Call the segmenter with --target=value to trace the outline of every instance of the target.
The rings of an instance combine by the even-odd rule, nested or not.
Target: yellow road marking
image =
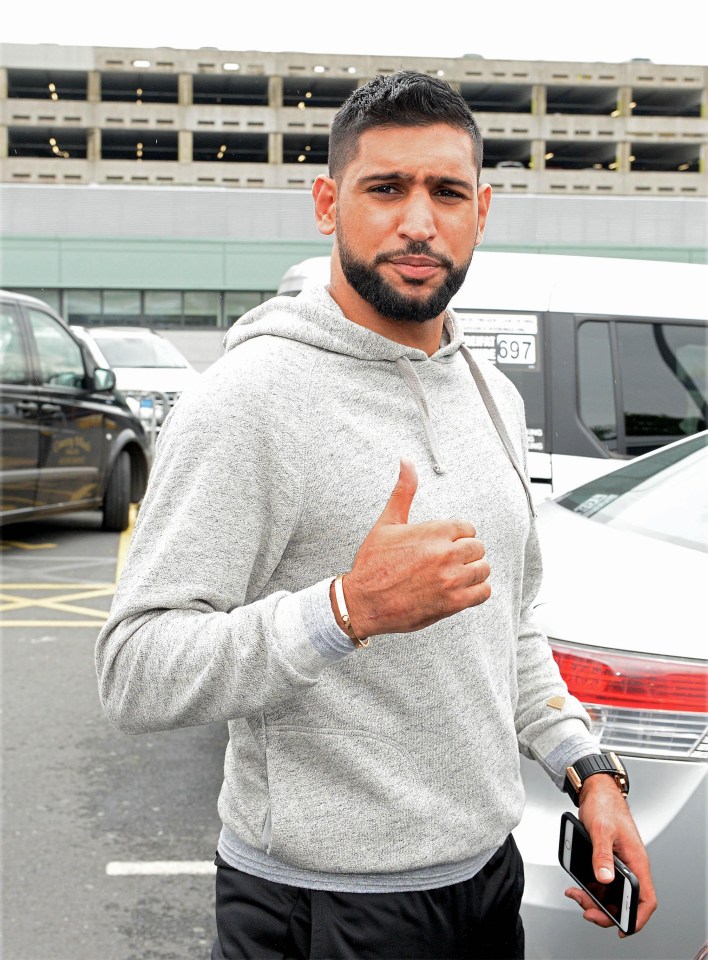
[[[115,581],[111,583],[71,584],[11,583],[0,584],[0,613],[40,608],[51,611],[84,616],[82,620],[41,620],[19,619],[7,620],[3,618],[1,622],[3,627],[103,627],[109,612],[75,604],[73,601],[111,597],[114,592],[127,558],[138,507],[133,505],[130,512],[129,525],[120,535],[117,555]],[[26,591],[62,591],[59,595],[40,597],[17,596]],[[35,545],[24,545],[19,542],[9,541],[5,543],[24,549],[46,549],[57,546],[55,544]]]
[[[69,602],[74,600],[91,599],[112,596],[114,590],[112,585],[105,587],[94,588],[77,592],[73,591],[58,597],[50,598],[40,598],[34,597],[26,598],[13,596],[10,592],[0,593],[0,608],[0,612],[13,611],[37,607],[60,612],[72,613],[94,617],[101,616],[102,611],[87,607],[76,606]]]
[[[83,627],[102,628],[107,618],[105,616],[103,620],[90,621],[85,619],[72,621],[68,620],[51,621],[49,620],[32,620],[26,619],[2,621],[3,628],[18,627],[43,627],[62,628],[73,627],[71,628]]]
[[[3,551],[13,547],[17,549],[30,551],[35,550],[42,550],[56,548],[57,545],[52,543],[40,544],[30,544],[18,541],[12,541],[9,540],[1,542],[0,547]]]
[[[74,590],[113,589],[114,583],[101,583],[95,582],[86,584],[70,583],[58,584],[30,583],[24,584],[11,582],[4,584],[0,584],[0,589],[11,590],[65,590],[69,587]]]

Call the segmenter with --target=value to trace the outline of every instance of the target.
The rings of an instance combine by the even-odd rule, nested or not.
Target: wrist
[[[566,776],[563,789],[571,798],[577,807],[580,803],[581,794],[586,784],[601,778],[608,781],[612,780],[614,788],[618,790],[622,796],[626,797],[629,790],[629,777],[626,769],[615,753],[611,752],[592,754],[581,758],[566,768]],[[591,788],[591,792],[598,788],[597,784]],[[605,789],[600,782],[599,789]]]
[[[364,636],[360,636],[351,621],[344,591],[344,578],[347,574],[341,574],[333,579],[330,586],[330,600],[335,619],[338,625],[346,634],[357,648],[365,648],[369,646],[369,639]]]
[[[603,793],[612,794],[616,793],[623,796],[614,777],[610,774],[602,772],[590,776],[583,782],[578,793],[579,804],[582,804],[584,800],[593,795],[599,795]]]

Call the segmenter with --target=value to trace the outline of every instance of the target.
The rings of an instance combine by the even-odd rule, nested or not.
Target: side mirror
[[[116,385],[116,378],[115,373],[112,369],[96,368],[93,373],[94,390],[97,392],[108,392],[113,390]]]

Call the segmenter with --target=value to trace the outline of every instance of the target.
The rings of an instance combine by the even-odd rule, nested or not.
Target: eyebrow
[[[369,175],[362,177],[357,180],[357,184],[364,185],[373,182],[411,182],[416,178],[411,174],[405,173],[398,171],[389,172]],[[466,180],[459,178],[443,176],[429,176],[424,179],[427,186],[456,186],[465,189],[472,190],[476,190],[476,185]]]

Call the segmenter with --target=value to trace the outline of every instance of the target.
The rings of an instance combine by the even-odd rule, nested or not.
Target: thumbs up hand
[[[408,523],[410,509],[417,490],[418,479],[413,462],[402,457],[398,480],[383,511],[357,552],[351,571],[344,577],[343,586],[352,626],[357,636],[363,638],[379,634],[416,631],[465,609],[482,603],[490,597],[491,589],[487,581],[490,571],[483,544],[476,538],[476,530],[470,523],[459,520],[436,520],[413,524]],[[335,614],[339,622],[337,606],[333,603]]]

